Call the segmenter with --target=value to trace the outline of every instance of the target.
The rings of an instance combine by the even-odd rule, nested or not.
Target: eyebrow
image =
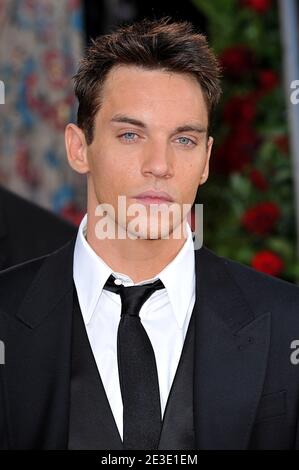
[[[126,115],[120,114],[116,114],[111,120],[111,122],[121,123],[125,123],[133,125],[139,127],[143,129],[146,129],[147,127],[145,123],[135,118]],[[190,124],[185,124],[180,126],[179,126],[173,130],[172,134],[191,131],[192,132],[203,133],[207,132],[207,128],[205,126]]]

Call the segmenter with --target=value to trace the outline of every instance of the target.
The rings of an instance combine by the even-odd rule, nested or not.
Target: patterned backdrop
[[[85,178],[74,173],[68,166],[64,144],[64,129],[67,122],[76,120],[76,102],[73,91],[71,78],[75,71],[82,52],[83,42],[82,9],[79,0],[0,0],[0,78],[5,84],[5,104],[0,106],[0,183],[31,200],[66,216],[76,218],[77,212],[85,207]]]

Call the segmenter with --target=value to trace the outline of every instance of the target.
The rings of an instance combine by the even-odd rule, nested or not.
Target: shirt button
[[[122,283],[123,282],[119,279],[115,279],[114,282],[116,285],[121,285]]]

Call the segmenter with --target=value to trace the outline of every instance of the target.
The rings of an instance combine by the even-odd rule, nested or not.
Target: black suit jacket
[[[50,253],[63,245],[75,235],[77,229],[75,226],[50,212],[1,187],[0,188],[0,270],[4,269],[22,262]]]
[[[258,272],[237,262],[218,256],[204,246],[195,252],[196,280],[194,396],[194,421],[197,449],[288,449],[299,448],[298,416],[299,394],[299,365],[293,365],[290,360],[292,340],[299,339],[299,289],[295,285]],[[70,391],[72,301],[73,297],[73,261],[74,239],[56,252],[0,273],[0,338],[5,344],[5,365],[0,366],[0,448],[25,449],[62,449],[67,448]]]

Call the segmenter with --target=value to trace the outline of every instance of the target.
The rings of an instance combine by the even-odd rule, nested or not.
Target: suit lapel
[[[74,296],[73,329],[72,340],[72,368],[70,392],[70,419],[68,449],[87,450],[101,450],[106,449],[115,450],[119,450],[123,449],[123,444],[106,394],[89,341],[81,311],[76,291],[75,289]]]
[[[9,441],[12,448],[25,448],[53,449],[66,448],[68,431],[71,352],[72,311],[73,307],[72,261],[74,245],[74,239],[63,248],[45,259],[26,295],[17,315],[18,321],[10,316],[6,324],[6,363],[10,366],[5,368],[5,382],[8,406],[9,426]]]
[[[238,287],[225,266],[225,261],[203,247],[195,251],[196,263],[195,344],[194,409],[196,444],[198,449],[243,449],[247,447],[258,403],[261,396],[265,374],[270,335],[270,312],[257,312],[255,318]],[[6,362],[11,366],[4,369],[4,376],[8,406],[9,432],[9,443],[11,448],[41,448],[55,449],[67,447],[70,389],[72,312],[73,308],[73,254],[75,238],[56,253],[46,257],[20,308],[16,318],[7,315],[4,327]]]
[[[225,260],[218,257],[207,248],[203,247],[196,251],[196,312],[194,400],[196,441],[198,449],[245,449],[248,445],[256,411],[262,392],[266,368],[270,336],[270,312],[256,312],[258,316],[254,316],[242,293],[225,266]]]

